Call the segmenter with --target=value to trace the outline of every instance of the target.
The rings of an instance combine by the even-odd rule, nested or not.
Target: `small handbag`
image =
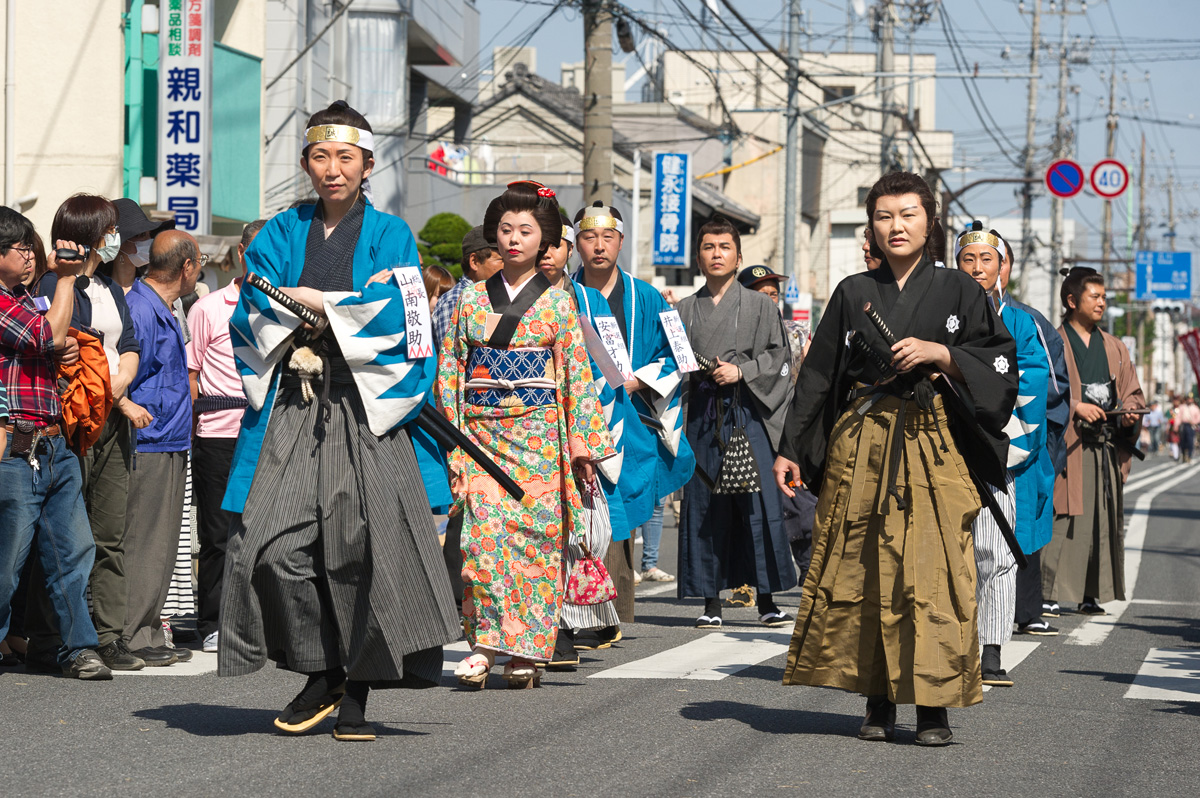
[[[761,477],[751,444],[739,415],[740,405],[740,388],[735,388],[732,410],[734,415],[734,426],[727,441],[722,442],[720,436],[723,425],[724,411],[718,400],[717,425],[716,438],[718,446],[722,453],[722,462],[714,484],[713,493],[727,495],[757,493],[761,492]]]
[[[615,599],[617,595],[614,583],[602,560],[593,553],[589,537],[590,527],[597,521],[602,524],[608,520],[607,508],[602,495],[596,496],[600,489],[594,485],[584,485],[583,490],[588,530],[571,542],[583,555],[574,558],[563,599],[565,603],[582,606],[595,606]],[[594,520],[598,514],[601,518]]]

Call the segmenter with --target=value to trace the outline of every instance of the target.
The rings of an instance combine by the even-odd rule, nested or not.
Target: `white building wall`
[[[80,191],[112,197],[121,196],[122,178],[124,79],[124,34],[120,23],[125,4],[120,0],[40,0],[17,2],[15,32],[16,46],[14,144],[15,164],[0,163],[0,182],[6,169],[13,169],[14,196],[4,199],[13,204],[20,198],[37,194],[36,202],[19,208],[33,221],[43,238],[48,238],[51,220],[62,201]],[[0,73],[6,82],[4,59],[0,57]],[[0,31],[4,31],[5,17],[0,13]],[[0,103],[0,125],[5,115]]]

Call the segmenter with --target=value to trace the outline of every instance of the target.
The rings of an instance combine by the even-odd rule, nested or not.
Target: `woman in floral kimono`
[[[583,504],[573,474],[590,483],[596,478],[593,464],[616,454],[595,391],[580,325],[569,294],[553,286],[536,268],[546,249],[559,243],[562,227],[553,191],[528,183],[516,183],[490,204],[484,219],[484,234],[496,243],[504,264],[501,273],[464,290],[442,347],[437,387],[445,414],[521,485],[526,495],[519,503],[457,449],[450,457],[451,481],[457,502],[463,503],[463,625],[474,652],[455,668],[461,684],[482,689],[497,653],[512,655],[503,675],[513,688],[538,685],[538,664],[549,661],[554,650],[566,577],[561,568],[564,540],[578,523]]]

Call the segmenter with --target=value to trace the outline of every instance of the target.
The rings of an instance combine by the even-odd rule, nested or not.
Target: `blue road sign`
[[[1062,159],[1049,164],[1045,177],[1045,183],[1050,192],[1059,198],[1069,198],[1074,196],[1082,190],[1085,179],[1082,167],[1077,163],[1068,159]]]
[[[1171,299],[1190,300],[1192,295],[1192,265],[1190,252],[1181,252],[1137,251],[1136,256],[1136,300]]]

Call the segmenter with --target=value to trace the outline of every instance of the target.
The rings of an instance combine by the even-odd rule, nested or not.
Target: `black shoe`
[[[98,648],[97,653],[108,668],[114,671],[140,671],[146,667],[145,661],[131,653],[127,645],[120,637],[112,642]]]
[[[36,652],[30,649],[25,656],[25,666],[27,671],[38,673],[50,673],[57,674],[62,672],[62,669],[58,662],[56,654],[52,652]]]
[[[1095,600],[1085,597],[1084,602],[1080,603],[1077,610],[1079,614],[1098,616],[1107,615],[1107,611],[1102,608]]]
[[[178,646],[159,646],[158,650],[169,653],[174,654],[178,663],[183,663],[191,661],[193,657],[193,651],[187,648]]]
[[[163,667],[175,664],[178,660],[173,650],[168,650],[163,647],[145,647],[140,649],[132,651],[133,655],[142,659],[147,667]]]
[[[376,732],[373,726],[364,720],[358,721],[344,721],[339,718],[335,725],[333,733],[334,739],[341,741],[376,741]]]
[[[917,714],[916,744],[924,746],[943,746],[948,744],[953,740],[953,735],[948,725],[948,718],[947,709],[940,707],[933,707],[917,706],[916,710]]]
[[[104,663],[100,656],[93,649],[80,649],[68,664],[62,667],[62,673],[67,676],[83,680],[111,680],[113,676],[112,672]]]
[[[865,718],[858,734],[860,739],[870,741],[892,741],[894,737],[894,731],[896,716],[896,705],[884,696],[873,696],[868,698]]]
[[[982,673],[982,681],[984,685],[1006,687],[1011,687],[1015,684],[1012,679],[1003,668],[994,671],[984,670]]]
[[[1058,628],[1052,626],[1044,620],[1039,618],[1039,619],[1026,624],[1019,624],[1016,633],[1041,636],[1057,636],[1060,632]]]
[[[547,670],[562,671],[574,671],[576,666],[580,665],[580,658],[573,642],[574,636],[570,630],[560,629],[557,636],[554,652],[551,659],[547,664]]]

